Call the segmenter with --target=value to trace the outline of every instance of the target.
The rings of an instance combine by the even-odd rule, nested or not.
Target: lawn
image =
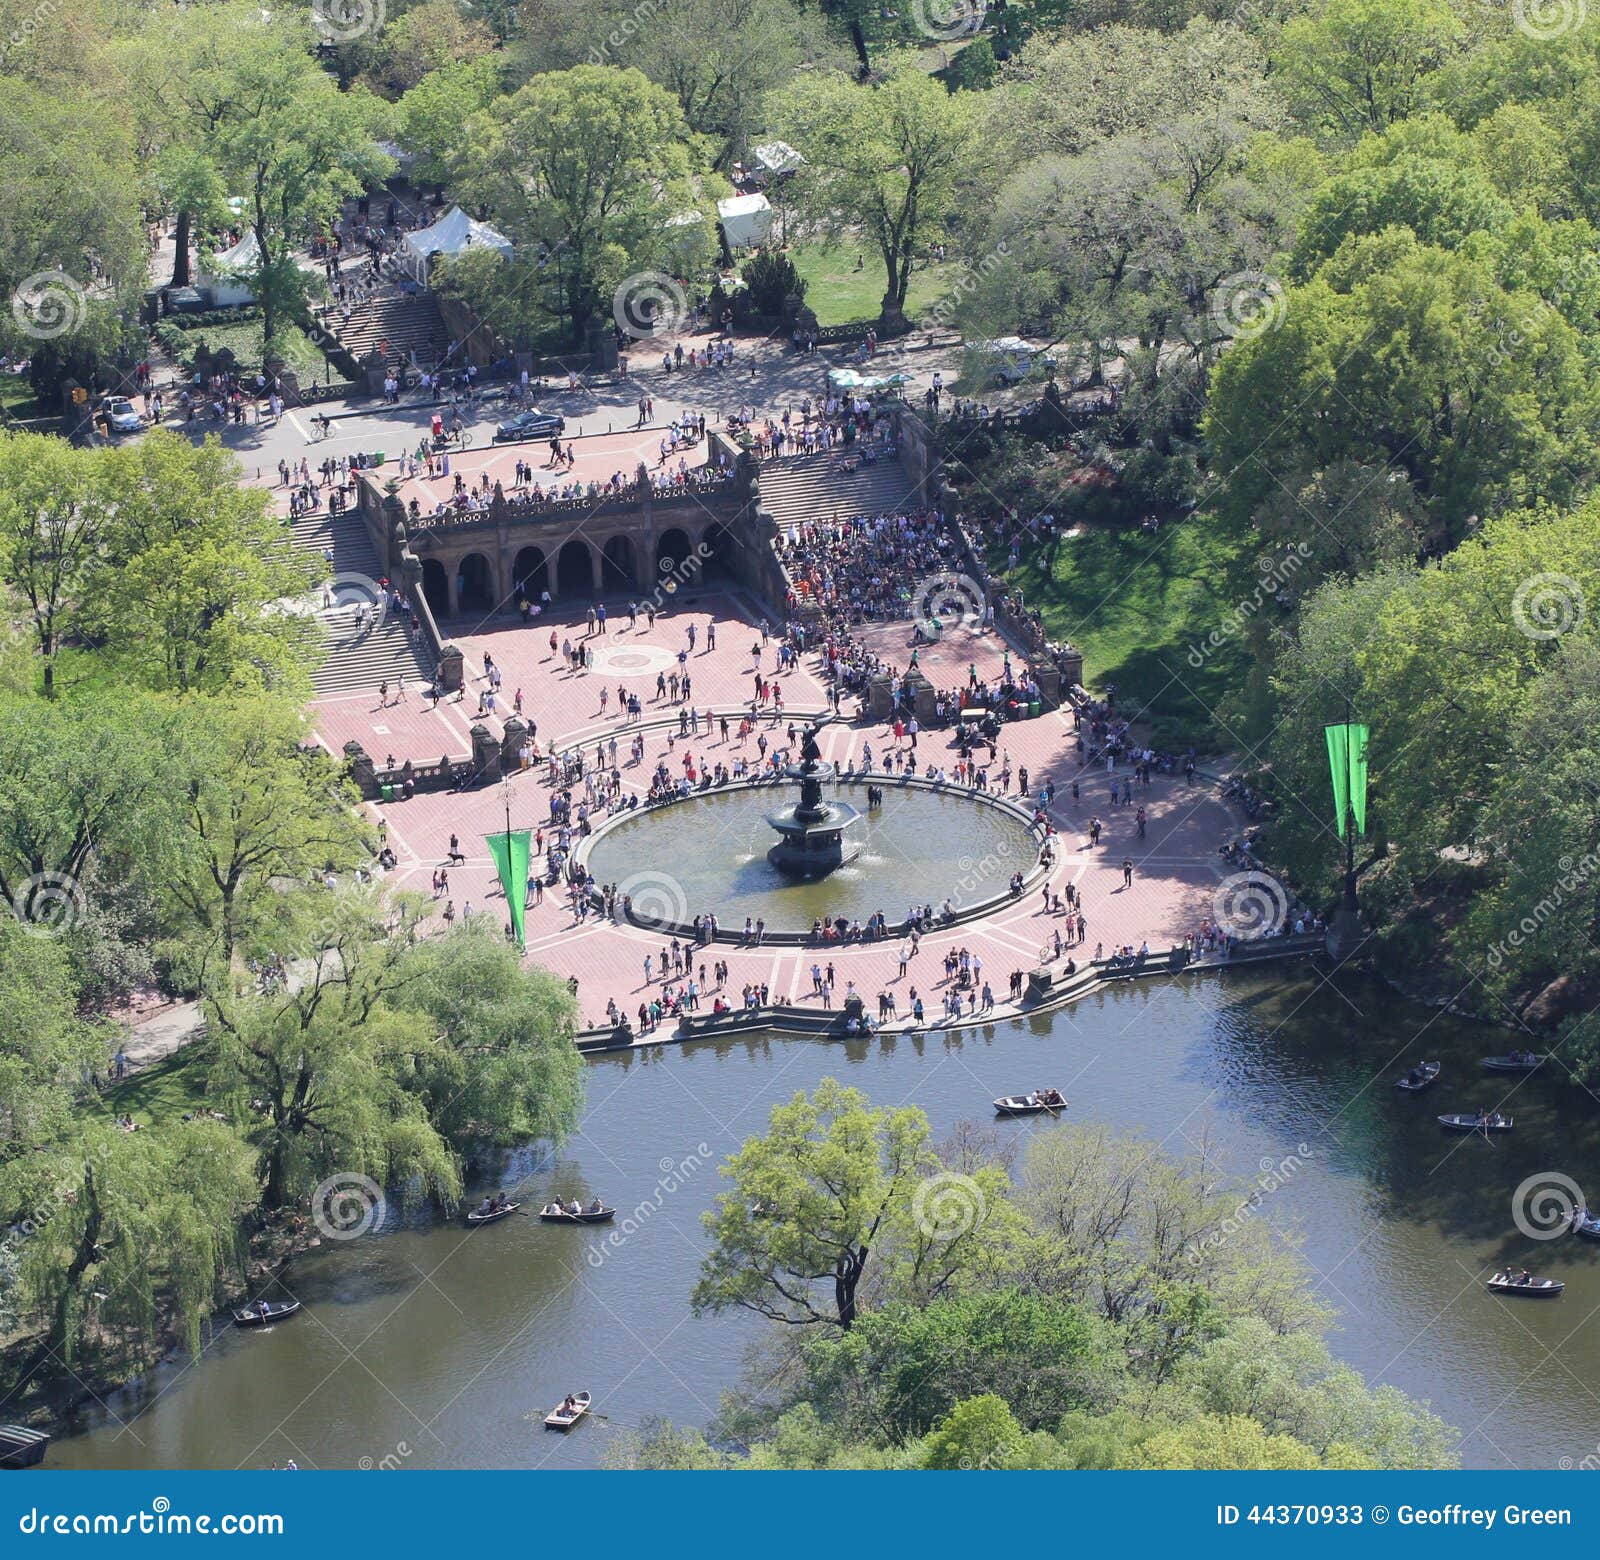
[[[240,368],[249,371],[258,370],[262,361],[261,321],[255,320],[233,325],[204,326],[183,333],[186,341],[185,364],[192,360],[193,347],[203,339],[214,353],[225,348],[232,351]],[[330,366],[324,356],[297,326],[285,323],[279,326],[275,345],[287,368],[297,375],[302,384],[322,383],[330,371],[336,379],[343,379]]]
[[[885,284],[882,264],[872,248],[828,248],[817,245],[796,245],[788,251],[791,260],[807,283],[805,302],[816,312],[819,324],[825,326],[876,320],[880,315]],[[912,320],[943,295],[956,268],[947,263],[913,271],[905,311]],[[855,269],[858,254],[862,260],[862,270]]]
[[[1164,526],[1153,538],[1140,531],[1091,526],[1058,543],[1053,567],[1046,578],[1040,552],[1027,553],[1008,579],[1023,590],[1028,604],[1042,612],[1051,638],[1069,640],[1085,654],[1085,682],[1090,688],[1115,683],[1121,707],[1147,711],[1159,746],[1184,746],[1192,742],[1203,751],[1225,751],[1234,740],[1212,717],[1221,702],[1244,683],[1250,658],[1243,633],[1226,628],[1234,612],[1257,600],[1259,576],[1248,540],[1226,532],[1213,517],[1202,515]],[[990,567],[1003,572],[1007,553],[1001,546],[990,555]]]
[[[205,1091],[209,1058],[204,1040],[191,1044],[123,1082],[112,1085],[84,1102],[84,1112],[113,1118],[127,1113],[142,1126],[160,1128],[179,1122],[184,1114],[193,1112],[209,1103]]]

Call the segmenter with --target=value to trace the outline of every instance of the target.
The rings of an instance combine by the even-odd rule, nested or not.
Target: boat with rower
[[[1438,1061],[1425,1061],[1412,1068],[1405,1076],[1397,1080],[1395,1084],[1396,1088],[1409,1093],[1421,1093],[1437,1082],[1441,1074],[1442,1064]]]
[[[234,1323],[241,1327],[257,1327],[266,1326],[292,1316],[301,1309],[301,1303],[297,1298],[284,1301],[262,1301],[253,1306],[233,1311]]]
[[[1026,1116],[1044,1113],[1054,1114],[1066,1109],[1068,1101],[1057,1089],[1042,1089],[1023,1096],[1007,1096],[996,1099],[993,1103],[996,1114],[1003,1116]]]
[[[1548,1059],[1545,1055],[1514,1050],[1511,1054],[1486,1057],[1480,1060],[1480,1065],[1485,1071],[1501,1074],[1525,1074],[1534,1071]]]
[[[522,1205],[517,1201],[504,1201],[496,1202],[486,1199],[484,1203],[466,1214],[465,1219],[466,1224],[473,1227],[494,1222],[516,1212]]]
[[[592,1400],[589,1392],[579,1392],[568,1396],[562,1403],[545,1416],[544,1423],[547,1428],[565,1431],[570,1429],[589,1412]]]
[[[1437,1119],[1440,1125],[1448,1131],[1467,1133],[1502,1133],[1511,1131],[1514,1125],[1513,1119],[1498,1112],[1480,1112],[1473,1114],[1441,1114]]]
[[[1486,1283],[1486,1287],[1494,1293],[1534,1298],[1552,1298],[1560,1294],[1565,1287],[1562,1281],[1536,1277],[1529,1272],[1514,1273],[1508,1270],[1493,1275]]]
[[[615,1217],[616,1208],[603,1206],[597,1198],[590,1207],[584,1208],[575,1202],[567,1206],[558,1201],[547,1204],[540,1210],[539,1219],[544,1222],[582,1224],[599,1224],[609,1222]]]

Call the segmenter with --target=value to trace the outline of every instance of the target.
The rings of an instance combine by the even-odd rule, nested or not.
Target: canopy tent
[[[804,164],[804,159],[787,142],[774,141],[753,147],[751,155],[753,166],[767,177],[776,177],[792,172]]]
[[[718,216],[730,249],[750,248],[765,242],[770,232],[773,216],[772,208],[764,195],[756,194],[730,197],[717,202]]]
[[[243,237],[228,249],[213,254],[205,265],[200,284],[207,293],[212,307],[234,307],[254,303],[257,297],[250,283],[260,268],[260,248],[254,229],[246,229]]]
[[[509,259],[514,249],[511,242],[494,229],[469,217],[459,206],[453,206],[446,214],[428,227],[408,233],[401,244],[406,256],[415,263],[425,264],[434,255],[456,256],[470,247],[490,248]]]

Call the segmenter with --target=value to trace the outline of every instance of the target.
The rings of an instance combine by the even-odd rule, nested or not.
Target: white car
[[[102,409],[110,428],[117,433],[138,432],[144,427],[143,417],[130,400],[124,397],[109,397],[103,402]]]
[[[1003,337],[980,342],[978,346],[984,380],[995,385],[1015,384],[1025,379],[1037,368],[1054,369],[1055,360],[1021,337]]]

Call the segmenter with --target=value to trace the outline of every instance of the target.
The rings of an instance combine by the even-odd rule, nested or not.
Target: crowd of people
[[[804,606],[817,609],[825,627],[838,630],[868,622],[911,618],[915,605],[914,593],[918,580],[950,570],[958,548],[936,509],[908,513],[859,516],[848,520],[805,522],[779,540],[777,550],[790,582],[787,604],[791,614]]]

